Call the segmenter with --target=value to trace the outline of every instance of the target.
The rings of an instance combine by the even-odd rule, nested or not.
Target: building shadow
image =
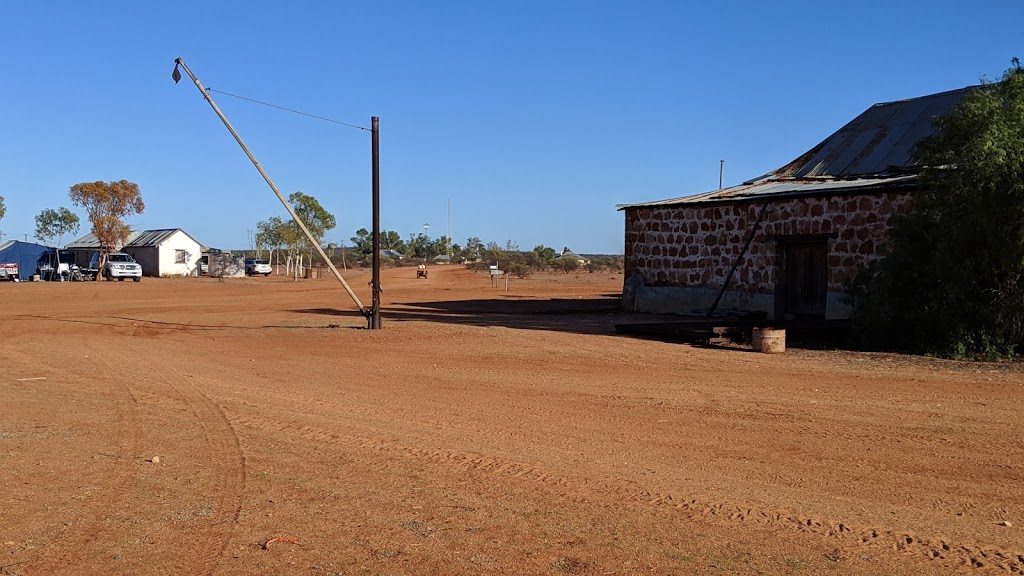
[[[564,332],[593,335],[608,335],[721,348],[713,339],[726,335],[731,344],[749,345],[754,326],[773,326],[788,330],[787,345],[794,348],[825,349],[848,348],[849,324],[844,322],[802,321],[774,322],[752,319],[707,318],[666,314],[627,313],[620,310],[620,294],[603,294],[597,298],[563,298],[541,299],[512,297],[508,298],[409,302],[388,305],[381,310],[382,322],[414,321]],[[361,313],[351,309],[319,308],[292,309],[295,313],[344,318],[361,318]],[[745,349],[726,345],[725,349],[740,351]],[[721,327],[729,327],[724,333]]]
[[[619,295],[613,294],[595,298],[580,299],[558,298],[541,300],[533,299],[497,299],[411,302],[389,305],[381,310],[382,322],[397,321],[421,321],[448,324],[464,324],[485,327],[496,327],[567,332],[585,334],[615,334],[615,321],[623,316],[619,311]],[[297,313],[331,316],[360,316],[357,311],[326,308],[293,309]]]

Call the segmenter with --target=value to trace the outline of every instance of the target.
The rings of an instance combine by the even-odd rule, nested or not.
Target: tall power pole
[[[373,229],[372,236],[372,302],[368,317],[368,329],[381,329],[380,306],[380,229],[379,172],[379,117],[373,116],[371,120],[372,138],[372,225]]]

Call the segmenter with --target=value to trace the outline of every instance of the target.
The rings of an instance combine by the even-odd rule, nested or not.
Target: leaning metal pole
[[[369,313],[359,299],[323,250],[319,243],[313,236],[275,185],[221,111],[207,91],[181,58],[177,58],[175,62],[176,66],[180,66],[188,75],[251,161],[281,202],[287,211],[305,235],[307,239],[327,265],[357,306],[360,312],[365,316]]]

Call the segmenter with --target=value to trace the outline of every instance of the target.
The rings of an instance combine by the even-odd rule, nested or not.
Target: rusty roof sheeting
[[[915,168],[918,164],[913,155],[915,146],[922,140],[935,133],[934,119],[946,113],[961,102],[967,93],[976,87],[969,87],[907,100],[876,104],[857,117],[799,159],[772,174],[800,178],[847,178],[900,173]]]
[[[916,185],[918,175],[903,175],[884,178],[871,178],[844,180],[800,180],[766,181],[740,185],[711,192],[683,197],[642,203],[617,205],[618,210],[641,207],[734,202],[759,199],[766,196],[777,197],[784,197],[823,194],[844,194],[857,193],[878,188],[889,189]]]
[[[916,185],[919,165],[913,154],[918,143],[936,132],[933,119],[948,112],[962,101],[966,94],[980,86],[972,86],[906,100],[875,104],[812,149],[781,168],[737,186],[705,193],[651,202],[617,205],[619,210],[633,207],[740,201],[772,195],[786,196],[812,194],[848,193],[882,187],[903,187]]]

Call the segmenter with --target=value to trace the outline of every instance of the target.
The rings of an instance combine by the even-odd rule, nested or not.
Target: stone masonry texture
[[[809,235],[828,235],[828,287],[830,291],[842,292],[858,271],[858,266],[879,258],[888,238],[889,219],[897,212],[908,208],[913,195],[905,190],[865,194],[771,200],[757,233],[735,272],[729,287],[732,291],[768,294],[774,293],[778,274],[779,243],[787,238]],[[764,202],[749,202],[711,206],[689,205],[639,207],[627,209],[625,217],[625,278],[641,273],[645,285],[721,288],[729,269],[737,258]]]

